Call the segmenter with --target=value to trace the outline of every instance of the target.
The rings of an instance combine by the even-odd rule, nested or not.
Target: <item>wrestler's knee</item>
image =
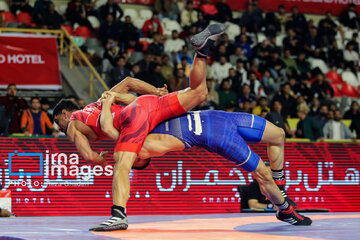
[[[256,179],[259,183],[266,184],[271,183],[273,179],[270,171],[265,165],[262,161],[260,161],[258,166],[256,170],[252,172],[252,174]]]

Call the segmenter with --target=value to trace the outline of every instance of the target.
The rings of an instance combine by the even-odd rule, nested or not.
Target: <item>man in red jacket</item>
[[[158,18],[158,13],[157,11],[153,11],[153,15],[150,19],[146,20],[142,28],[142,30],[144,37],[150,38],[152,37],[154,33],[158,33],[162,35],[163,33],[163,28],[162,28],[160,20]]]

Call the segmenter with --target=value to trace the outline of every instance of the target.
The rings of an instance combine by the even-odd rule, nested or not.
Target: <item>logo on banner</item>
[[[31,54],[10,54],[6,55],[0,54],[0,64],[8,63],[9,64],[45,64],[45,61],[43,60],[41,55]]]

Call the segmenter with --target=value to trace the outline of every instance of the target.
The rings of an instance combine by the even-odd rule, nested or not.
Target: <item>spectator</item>
[[[349,119],[353,120],[356,119],[360,119],[360,116],[359,105],[357,101],[352,101],[350,109],[347,111],[345,113],[343,117],[345,119]]]
[[[88,20],[86,14],[86,10],[84,4],[80,1],[82,0],[72,0],[72,1],[68,3],[66,11],[66,17],[71,23],[73,27],[75,23],[76,23],[82,26],[86,26],[87,27],[91,30],[93,30],[91,23]]]
[[[210,1],[212,0],[206,0],[205,3],[200,5],[200,9],[204,15],[205,19],[209,20],[207,21],[213,20],[215,19],[215,15],[219,14],[218,13],[218,11],[214,4]]]
[[[302,38],[298,36],[293,28],[289,28],[287,31],[287,38],[286,36],[283,40],[283,45],[284,49],[289,49],[291,53],[291,55],[295,56],[299,54],[299,52],[303,51],[303,47]]]
[[[177,63],[181,63],[181,62],[183,58],[187,58],[187,62],[190,66],[193,62],[193,59],[191,54],[189,50],[187,45],[184,45],[181,51],[179,53],[178,51],[177,57],[175,62]]]
[[[81,99],[77,99],[77,101],[76,101],[78,106],[79,106],[80,109],[83,109],[86,105],[86,104],[85,100],[80,98]]]
[[[252,107],[251,109],[252,104],[249,100],[245,100],[242,105],[242,108],[240,108],[240,112],[248,113],[251,114],[252,112]]]
[[[16,133],[20,133],[20,117],[23,111],[28,108],[28,107],[25,101],[17,96],[17,89],[15,84],[12,83],[7,86],[6,92],[6,96],[1,96],[0,99],[0,107],[1,105],[4,107],[6,114],[10,118],[8,121],[9,124],[7,130],[9,134]],[[1,116],[2,119],[6,116]]]
[[[64,19],[63,18],[55,9],[55,5],[56,4],[52,3],[49,5],[49,9],[48,11],[44,13],[43,18],[42,27],[48,29],[60,29],[61,25],[64,23]]]
[[[359,53],[359,48],[358,37],[358,33],[356,32],[352,34],[352,37],[347,44],[347,45],[352,44],[353,46],[353,50],[358,53]]]
[[[138,43],[139,35],[139,30],[132,24],[130,16],[125,16],[125,22],[121,24],[121,28],[120,37],[122,38],[122,42],[126,43],[125,44],[131,40],[137,41],[135,42]]]
[[[107,43],[105,47],[105,51],[103,56],[102,65],[102,73],[104,74],[109,72],[112,68],[116,66],[116,59],[120,53],[121,52],[119,46],[118,48],[117,42],[112,40],[113,39],[108,39]]]
[[[44,98],[40,100],[41,108],[42,111],[46,113],[51,122],[53,123],[53,119],[52,114],[49,113],[50,105],[50,104],[47,98]],[[46,135],[51,135],[52,133],[52,129],[50,129],[47,125],[46,128]]]
[[[125,77],[130,76],[130,70],[125,67],[126,63],[125,57],[123,56],[121,56],[116,59],[116,67],[111,70],[111,74],[113,83],[112,85],[115,85],[125,78]]]
[[[221,44],[220,44],[218,45],[217,46],[217,50],[213,52],[213,53],[211,57],[212,61],[215,62],[219,62],[220,55],[221,56],[223,55],[227,58],[225,59],[229,59],[229,57],[227,53],[225,45]]]
[[[168,0],[155,0],[154,7],[154,8],[158,13],[159,11],[159,19],[162,20],[162,18],[166,18],[170,16],[171,12],[171,2]]]
[[[344,34],[341,25],[336,23],[333,19],[333,17],[331,11],[327,11],[325,15],[327,16],[319,22],[319,36],[322,36],[325,44],[327,46],[331,45],[331,44],[335,39],[337,32],[340,32],[343,42],[344,40]]]
[[[344,58],[343,51],[338,49],[337,41],[335,39],[332,43],[332,47],[329,49],[328,53],[327,62],[330,67],[343,68],[345,67],[344,62]]]
[[[155,33],[153,36],[153,41],[150,45],[149,43],[148,51],[153,54],[153,55],[158,57],[163,53],[164,49],[164,45],[160,42],[161,40],[161,35],[159,33]]]
[[[279,56],[279,52],[275,51],[274,51],[271,53],[271,57],[268,59],[267,64],[267,68],[270,72],[272,76],[276,79],[276,81],[286,80],[287,79],[286,72],[286,67],[285,63],[281,60]]]
[[[282,110],[282,106],[281,102],[276,100],[273,103],[272,111],[267,114],[265,118],[267,120],[274,124],[278,127],[282,128],[285,131],[286,135],[287,138],[291,138],[294,135],[290,128],[290,127],[286,119],[281,114]]]
[[[245,33],[241,33],[240,36],[240,41],[235,43],[236,48],[237,46],[241,47],[246,57],[249,59],[252,57],[252,50],[251,46],[248,42],[248,41],[247,37]]]
[[[218,11],[218,13],[215,18],[218,21],[223,23],[227,21],[231,22],[232,20],[232,11],[230,7],[226,2],[226,0],[222,0],[218,2],[215,5]]]
[[[12,13],[16,16],[18,12],[25,12],[30,14],[31,15],[32,15],[33,7],[30,5],[28,0],[12,0],[11,3],[10,9]]]
[[[181,12],[181,26],[186,30],[190,28],[190,26],[198,21],[197,13],[195,9],[194,8],[192,1],[187,1],[186,6],[186,8],[182,11]]]
[[[177,30],[173,30],[172,33],[171,39],[166,40],[165,43],[164,47],[164,51],[169,54],[174,54],[182,50],[183,46],[185,45],[185,41],[179,38]]]
[[[323,104],[327,101],[331,99],[334,95],[334,91],[330,85],[325,80],[324,74],[320,73],[316,75],[316,80],[311,86],[311,90],[313,94],[314,97],[319,98],[320,102]]]
[[[254,94],[256,99],[259,99],[261,95],[262,96],[266,96],[266,95],[262,86],[260,82],[257,78],[257,76],[255,72],[249,72],[249,79],[245,81],[245,84],[248,84],[250,87],[251,93]]]
[[[243,14],[241,18],[241,24],[239,25],[244,25],[249,32],[255,33],[259,32],[262,26],[262,21],[263,21],[262,17],[262,13],[258,11],[258,7],[255,12],[254,5],[251,3],[250,2],[247,6],[246,10]]]
[[[262,85],[264,86],[264,90],[266,94],[272,94],[278,91],[279,91],[280,87],[280,81],[275,81],[275,80],[271,75],[271,73],[267,70],[265,70],[262,80]]]
[[[236,93],[232,90],[231,91],[231,86],[229,81],[228,79],[224,79],[222,82],[218,91],[219,99],[219,107],[224,110],[226,104],[230,103],[234,105],[236,103],[237,99]]]
[[[105,21],[106,17],[107,19],[108,14],[111,14],[116,21],[119,21],[123,16],[123,12],[118,3],[115,3],[114,0],[108,0],[106,4],[100,6],[99,8],[100,22]]]
[[[209,21],[208,20],[204,18],[204,16],[202,12],[199,12],[198,15],[198,21],[192,25],[195,26],[197,30],[197,32],[201,32],[202,31],[209,25]]]
[[[245,68],[245,61],[244,61],[240,59],[239,58],[236,62],[236,74],[239,75],[239,79],[241,79],[241,83],[243,84],[247,79],[247,72]]]
[[[100,27],[100,36],[103,43],[105,45],[109,42],[109,38],[112,41],[118,41],[120,38],[120,28],[119,24],[115,22],[113,17],[112,14],[108,14],[106,17],[106,21],[103,21],[103,22]]]
[[[328,120],[328,116],[329,112],[328,107],[327,105],[321,105],[319,109],[317,114],[315,115],[314,116],[315,120],[316,120],[320,123],[321,127],[325,127],[324,126]]]
[[[337,109],[336,111],[335,109],[334,120],[329,121],[325,124],[323,128],[324,134],[325,139],[343,139],[350,138],[354,139],[355,137],[354,135],[351,131],[341,120],[342,114],[341,116],[341,111]]]
[[[49,6],[52,2],[49,0],[36,0],[35,5],[34,3],[33,14],[33,22],[40,25],[42,23],[44,14],[48,11],[49,7]]]
[[[245,101],[248,101],[250,103],[249,108],[250,109],[252,109],[256,107],[256,100],[255,95],[251,93],[251,90],[249,85],[248,84],[244,84],[243,87],[242,94],[238,100],[239,106],[240,109],[244,109],[244,105]]]
[[[239,60],[243,62],[246,62],[247,60],[247,58],[244,53],[241,47],[239,46],[235,48],[235,50],[234,54],[230,55],[230,63],[235,66]]]
[[[290,50],[286,49],[285,49],[284,53],[284,57],[281,58],[281,59],[284,63],[286,67],[286,76],[289,77],[297,77],[300,73],[299,69],[295,60],[291,57],[291,53]]]
[[[214,63],[211,67],[211,71],[212,73],[211,75],[214,79],[216,84],[217,84],[229,76],[229,69],[233,67],[232,66],[227,60],[225,55],[221,55],[223,56],[220,56],[219,62]]]
[[[41,110],[41,106],[39,98],[35,97],[32,97],[30,103],[30,108],[23,112],[21,119],[21,130],[24,132],[25,136],[38,135],[45,135],[46,133],[46,127],[47,127],[51,130],[52,134],[55,138],[59,136],[58,132],[54,129],[53,125],[48,116],[45,112]]]
[[[293,107],[296,106],[296,102],[295,98],[290,95],[291,91],[291,88],[289,83],[286,83],[282,85],[282,90],[280,94],[275,95],[273,101],[275,101],[277,100],[281,102],[283,108],[282,109],[282,116],[284,116],[286,118],[295,117],[296,115],[296,109]]]
[[[290,27],[294,29],[297,34],[304,35],[307,31],[308,26],[307,23],[305,16],[301,13],[299,11],[297,6],[293,6],[295,7],[292,7],[292,14],[290,18],[290,21],[287,22],[288,27]]]
[[[314,116],[312,117],[319,115],[319,111],[321,104],[320,106],[320,102],[318,98],[314,98],[313,97],[312,102],[309,114],[307,115],[312,116]]]
[[[345,67],[350,67],[353,71],[356,64],[357,66],[359,63],[359,54],[355,51],[354,50],[354,45],[350,44],[347,44],[346,49],[344,52]]]
[[[360,27],[360,21],[359,16],[356,10],[356,5],[352,3],[350,3],[347,9],[345,9],[342,13],[340,17],[340,22],[345,26],[354,29],[359,29]]]
[[[281,31],[281,24],[277,18],[274,12],[267,12],[266,15],[264,22],[266,22],[265,27],[265,34],[268,36],[272,35],[276,35],[277,33]]]
[[[143,72],[147,73],[152,69],[154,62],[154,57],[150,52],[146,52],[144,58],[143,60],[142,58],[142,60],[138,62],[139,68],[140,66],[141,72]]]
[[[272,49],[270,45],[268,40],[266,39],[260,43],[256,45],[253,51],[253,54],[259,62],[259,64],[264,65],[268,59],[272,50]]]
[[[238,97],[241,93],[242,89],[242,84],[243,82],[241,77],[242,77],[241,75],[237,74],[237,73],[234,68],[230,68],[229,71],[229,77],[225,79],[229,80],[231,87],[231,88],[237,95]]]
[[[144,37],[151,38],[155,33],[159,33],[161,36],[163,33],[163,29],[160,21],[158,18],[158,13],[157,11],[153,11],[153,14],[151,18],[145,21],[144,26],[143,24],[142,30]]]
[[[155,63],[154,66],[154,68],[151,79],[152,80],[151,84],[156,87],[159,88],[165,87],[164,86],[166,83],[167,85],[167,81],[164,77],[161,72],[161,64],[157,63]]]
[[[309,33],[307,37],[305,39],[305,43],[304,48],[308,56],[312,56],[316,55],[314,54],[315,50],[320,50],[320,52],[322,52],[322,48],[325,46],[322,38],[318,35],[317,30],[315,27],[313,27],[309,29]]]
[[[185,56],[184,55],[181,59],[181,61],[177,66],[177,68],[181,68],[185,70],[185,75],[187,79],[190,75],[191,66],[188,62],[188,58]]]
[[[204,110],[213,109],[213,110],[218,108],[219,101],[219,97],[218,92],[214,90],[213,84],[213,80],[209,78],[208,77],[207,82],[208,93],[206,99],[206,100],[199,105],[199,106],[194,109],[199,110]]]
[[[235,45],[231,42],[229,37],[228,34],[224,33],[222,36],[220,43],[220,44],[224,46],[226,50],[226,55],[229,56],[233,53],[234,53],[235,49]]]
[[[175,77],[170,79],[169,84],[169,88],[171,92],[178,91],[184,89],[188,87],[188,83],[187,79],[185,75],[185,70],[181,68],[178,68],[176,71]]]
[[[260,97],[260,99],[258,101],[258,105],[253,109],[252,114],[259,116],[260,116],[260,115],[262,111],[263,110],[267,110],[265,111],[270,112],[270,108],[267,105],[267,98],[265,97]]]
[[[307,138],[313,141],[319,140],[322,141],[323,139],[324,134],[320,124],[313,118],[309,116],[308,117],[309,109],[305,104],[302,104],[297,107],[297,114],[300,120],[297,125],[296,133],[296,137],[301,138]]]
[[[277,19],[280,23],[281,27],[281,33],[285,33],[286,32],[285,29],[286,24],[289,19],[289,17],[286,12],[285,10],[285,6],[283,5],[279,5],[278,8],[278,10],[276,14]]]
[[[173,73],[174,71],[173,67],[170,62],[170,59],[168,55],[164,54],[162,58],[162,65],[161,70],[162,74],[168,82],[173,76]]]

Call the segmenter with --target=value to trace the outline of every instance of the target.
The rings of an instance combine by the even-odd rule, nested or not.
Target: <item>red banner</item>
[[[105,168],[87,164],[81,159],[72,143],[65,139],[9,138],[0,138],[0,182],[5,190],[12,190],[12,211],[20,216],[63,215],[108,215],[111,202],[112,165]],[[252,179],[251,175],[218,155],[210,153],[202,149],[195,148],[184,152],[175,152],[159,158],[154,158],[147,170],[131,171],[131,189],[127,212],[131,214],[192,214],[240,212],[240,197],[236,186],[249,184]],[[285,148],[286,164],[286,186],[288,193],[298,204],[299,208],[327,208],[331,211],[342,211],[355,212],[360,211],[360,190],[359,186],[360,156],[360,144],[312,143],[287,143]],[[94,150],[98,152],[113,149],[113,143],[109,141],[102,141],[92,145]],[[262,158],[267,160],[265,144],[250,145]]]
[[[36,36],[25,34],[0,34],[0,87],[5,87],[10,83],[15,83],[20,88],[49,89],[60,89],[61,87],[59,63],[56,38],[51,36]]]

